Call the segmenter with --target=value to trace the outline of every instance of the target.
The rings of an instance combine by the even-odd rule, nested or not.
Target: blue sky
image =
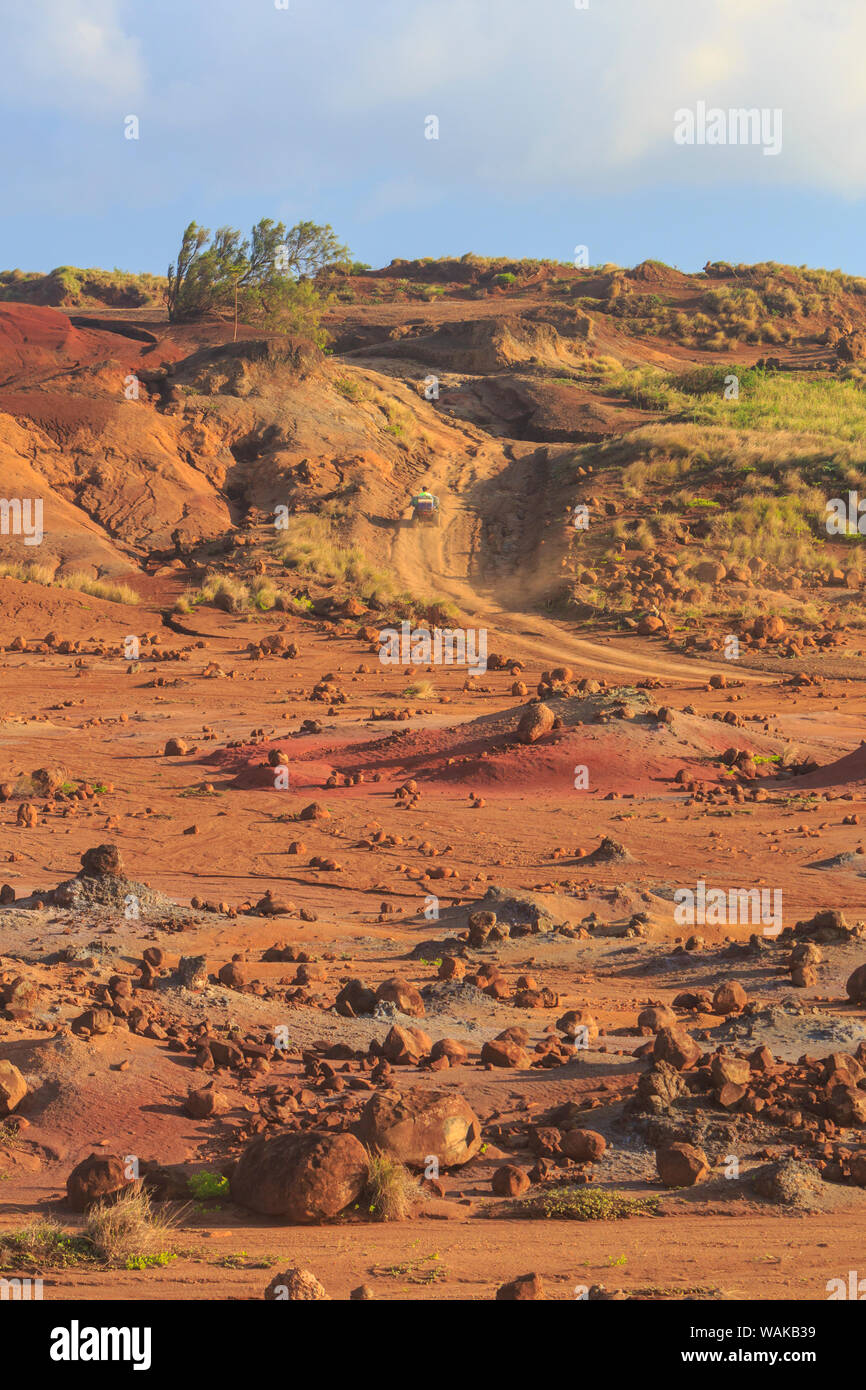
[[[802,262],[866,275],[866,85],[862,76],[866,34],[865,0],[590,0],[583,10],[572,0],[287,0],[157,0],[0,0],[4,64],[0,109],[3,139],[0,267],[45,270],[64,263],[164,272],[187,221],[247,228],[260,217],[330,222],[358,259],[380,266],[392,258],[480,253],[572,259],[576,245],[587,245],[591,262],[631,265],[649,256],[692,270],[712,259]],[[699,104],[781,110],[782,151],[768,157],[758,144],[677,145],[674,113]],[[139,140],[124,138],[125,117],[138,117]],[[439,139],[425,139],[425,120],[438,117]]]

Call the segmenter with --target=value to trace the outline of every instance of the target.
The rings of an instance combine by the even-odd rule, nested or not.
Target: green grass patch
[[[189,1176],[187,1182],[188,1188],[192,1196],[199,1200],[222,1200],[228,1198],[230,1189],[229,1180],[224,1176],[216,1172],[202,1171]]]
[[[515,1202],[511,1210],[513,1215],[538,1219],[563,1219],[581,1221],[611,1221],[625,1219],[635,1216],[658,1214],[660,1198],[656,1197],[636,1198],[620,1192],[604,1190],[587,1186],[557,1186]]]

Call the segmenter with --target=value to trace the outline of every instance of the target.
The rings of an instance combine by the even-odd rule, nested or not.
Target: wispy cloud
[[[576,200],[576,219],[584,226],[601,200],[651,198],[655,189],[694,203],[730,192],[750,215],[749,188],[761,197],[866,198],[866,87],[862,80],[866,5],[857,0],[593,0],[581,11],[569,0],[296,0],[280,11],[268,0],[0,0],[5,65],[0,110],[4,139],[4,193],[16,216],[43,211],[57,193],[67,214],[82,218],[171,205],[212,223],[285,209],[292,215],[385,224],[389,216],[423,219],[427,208],[450,220],[449,240],[462,242],[461,218],[497,233],[493,210]],[[767,160],[756,147],[674,144],[674,114],[701,101],[709,106],[782,109],[784,138],[780,157]],[[130,112],[141,116],[141,141],[123,141],[122,120]],[[424,140],[424,119],[439,116],[440,140]]]
[[[3,80],[0,103],[4,108],[28,108],[85,119],[100,115],[139,97],[144,85],[144,67],[140,43],[124,20],[119,0],[38,0],[38,4],[18,4],[15,0],[3,0],[0,11],[3,40]]]

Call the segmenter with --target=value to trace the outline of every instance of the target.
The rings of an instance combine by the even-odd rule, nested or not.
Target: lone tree
[[[319,340],[322,302],[312,279],[325,265],[347,260],[348,248],[339,243],[330,225],[320,226],[311,222],[301,222],[287,232],[284,223],[264,218],[253,227],[249,239],[242,239],[239,231],[225,226],[213,233],[192,221],[184,232],[176,262],[169,266],[166,299],[170,322],[195,321],[210,315],[238,314],[243,320],[304,332]]]

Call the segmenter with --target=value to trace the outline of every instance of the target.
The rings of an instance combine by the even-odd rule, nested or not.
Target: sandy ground
[[[28,905],[2,913],[3,964],[25,968],[44,993],[34,1020],[0,1020],[1,1055],[21,1058],[37,1087],[56,1073],[61,1096],[34,1113],[23,1142],[36,1171],[11,1148],[1,1190],[0,1230],[15,1230],[33,1213],[63,1211],[63,1184],[72,1164],[96,1146],[207,1167],[237,1143],[226,1123],[185,1121],[179,1107],[190,1080],[190,1061],[132,1034],[63,1043],[63,1057],[47,1063],[20,1049],[49,1046],[57,1028],[76,1013],[87,966],[73,978],[57,950],[96,939],[107,952],[95,974],[130,969],[146,943],[159,941],[169,969],[182,954],[204,953],[214,970],[239,952],[265,987],[291,980],[295,966],[261,962],[262,950],[287,939],[325,962],[324,1002],[350,973],[374,985],[395,971],[436,992],[436,966],[406,957],[416,944],[440,934],[454,905],[477,902],[492,883],[514,893],[533,890],[575,927],[594,911],[599,925],[583,938],[527,937],[504,943],[495,958],[509,978],[528,970],[560,996],[556,1009],[520,1010],[472,990],[427,1001],[430,1037],[462,1036],[473,1051],[502,1028],[520,1022],[536,1041],[566,1007],[590,1007],[603,1029],[597,1044],[577,1066],[539,1071],[487,1071],[471,1063],[444,1074],[484,1119],[528,1106],[533,1114],[574,1095],[601,1096],[590,1123],[615,1123],[640,1067],[635,1015],[647,1001],[670,1002],[680,990],[737,978],[754,1000],[780,1014],[763,1028],[777,1057],[853,1049],[866,1028],[863,1011],[844,1002],[844,979],[865,954],[855,943],[829,950],[814,989],[792,991],[781,957],[731,959],[724,943],[749,941],[751,926],[703,927],[699,953],[671,954],[683,933],[672,920],[671,885],[695,882],[782,885],[786,926],[826,905],[863,916],[864,879],[848,866],[816,870],[815,863],[858,848],[862,832],[842,819],[862,812],[863,787],[846,781],[807,801],[789,783],[772,783],[770,801],[742,805],[690,802],[671,780],[683,763],[701,765],[729,736],[710,716],[731,707],[724,691],[707,691],[705,673],[678,660],[666,677],[664,700],[689,713],[672,735],[652,731],[635,690],[636,720],[566,727],[564,751],[503,749],[498,731],[520,707],[507,672],[487,672],[480,693],[463,690],[464,672],[435,671],[436,695],[403,724],[370,723],[370,707],[399,697],[407,676],[379,666],[356,636],[338,637],[325,625],[276,616],[242,620],[200,613],[206,639],[163,633],[165,645],[192,647],[185,662],[142,663],[132,673],[118,654],[79,657],[7,652],[2,663],[2,779],[14,782],[33,768],[62,761],[74,779],[113,787],[76,807],[57,805],[32,830],[15,825],[16,797],[2,811],[3,878]],[[335,1298],[366,1282],[379,1298],[489,1299],[501,1282],[531,1269],[542,1274],[551,1297],[570,1298],[582,1283],[670,1298],[822,1299],[827,1281],[850,1268],[863,1190],[828,1184],[825,1211],[795,1214],[728,1193],[664,1195],[646,1149],[621,1135],[597,1184],[662,1198],[662,1215],[609,1222],[530,1221],[489,1216],[491,1163],[450,1173],[445,1192],[404,1223],[290,1228],[227,1207],[184,1217],[177,1241],[183,1255],[165,1270],[47,1272],[46,1297],[255,1298],[283,1260],[313,1269]],[[157,917],[129,923],[120,913],[74,914],[27,899],[76,874],[84,849],[107,840],[119,845],[128,876],[186,907],[194,895],[236,909],[270,891],[318,914],[313,922],[189,911],[179,938]],[[774,679],[756,672],[737,706],[738,714],[761,713],[754,746],[781,746],[796,726],[798,744],[828,764],[858,745],[859,699],[839,682],[840,710],[828,721],[826,700],[783,694]],[[268,1028],[285,1018],[295,1043],[383,1038],[387,1020],[342,1020],[313,1004],[290,1007],[216,984],[203,997],[159,998],[176,1016]],[[129,616],[77,595],[54,614],[29,609],[12,581],[3,581],[20,601],[7,636],[49,627],[116,639]],[[566,633],[561,643],[579,674],[664,671],[665,651],[635,641],[611,643],[605,664]],[[523,658],[530,687],[555,649],[535,619],[532,638],[508,631],[508,654]],[[279,627],[301,648],[296,660],[246,660],[246,640]],[[580,861],[607,834],[627,845],[630,863],[584,867]],[[306,698],[316,679],[334,671],[349,697],[332,711]],[[275,791],[264,754],[274,745],[290,751],[290,789]],[[330,772],[362,767],[382,781],[323,788]],[[571,759],[586,763],[600,791],[577,791],[566,784]],[[293,824],[285,819],[314,798],[331,808],[328,820]],[[393,795],[407,775],[418,777],[422,796],[409,811]],[[344,867],[335,873],[308,868],[309,854],[331,854]],[[713,1042],[737,1036],[731,1024],[704,1018]],[[195,745],[184,758],[162,756],[169,736]],[[374,825],[402,843],[361,848]],[[439,894],[442,923],[424,920],[429,891]],[[427,861],[455,870],[440,883],[423,877]],[[633,913],[646,912],[644,935],[623,936]],[[236,679],[205,679],[201,671],[215,660]],[[298,736],[300,720],[321,717],[323,733]],[[603,1078],[626,1078],[607,1104]],[[286,853],[299,834],[308,853]],[[273,1071],[298,1074],[293,1060]],[[747,1046],[765,1036],[757,1023]]]

